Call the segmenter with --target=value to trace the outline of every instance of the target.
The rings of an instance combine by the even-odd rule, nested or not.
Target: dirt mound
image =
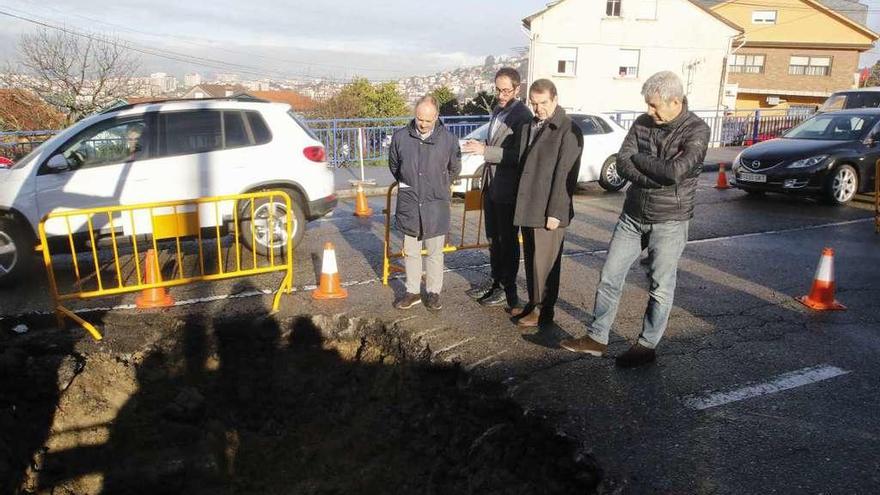
[[[12,481],[0,491],[52,493],[239,493],[284,494],[376,493],[479,494],[590,493],[599,482],[599,470],[590,457],[577,457],[572,442],[553,433],[538,417],[523,415],[521,408],[506,397],[502,386],[477,379],[454,366],[437,366],[429,361],[427,350],[401,337],[395,330],[375,321],[316,317],[286,320],[183,321],[143,352],[121,354],[106,350],[80,355],[67,345],[29,343],[28,349],[15,344],[16,340],[0,341],[0,439],[0,478]]]

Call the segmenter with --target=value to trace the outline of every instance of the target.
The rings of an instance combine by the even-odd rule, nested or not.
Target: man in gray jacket
[[[458,139],[438,122],[439,104],[433,96],[425,96],[418,101],[415,108],[415,117],[406,127],[399,129],[393,134],[389,150],[389,168],[398,185],[396,224],[404,234],[404,247],[406,278],[406,294],[393,304],[396,309],[408,309],[421,302],[422,250],[423,242],[427,251],[426,274],[426,293],[425,306],[430,310],[438,310],[442,308],[439,297],[443,280],[443,248],[450,225],[451,181],[459,174],[461,167]]]
[[[558,297],[563,243],[566,229],[574,215],[572,197],[576,188],[583,145],[583,134],[558,104],[556,87],[550,80],[540,79],[533,82],[529,92],[529,101],[535,116],[531,122],[524,124],[521,134],[520,153],[521,172],[514,217],[514,224],[522,227],[526,276],[528,286],[529,302],[523,310],[511,312],[518,326],[529,327],[552,323],[554,315],[554,307]]]
[[[654,361],[656,348],[666,328],[673,303],[678,262],[688,239],[689,222],[693,215],[697,185],[710,136],[710,129],[703,120],[688,110],[681,81],[674,73],[666,71],[652,75],[644,84],[641,90],[649,110],[633,123],[617,157],[618,174],[633,183],[627,192],[624,207],[614,231],[595,297],[594,320],[588,327],[588,335],[582,338],[562,341],[561,346],[572,351],[600,356],[606,351],[610,330],[615,318],[627,272],[646,244],[649,256],[650,292],[639,339],[630,349],[615,359],[618,365],[624,367],[640,366]]]
[[[467,291],[468,295],[478,300],[481,305],[488,306],[502,305],[506,300],[508,307],[513,308],[518,305],[516,281],[520,261],[519,228],[514,225],[514,211],[520,175],[519,164],[519,149],[522,127],[532,119],[532,113],[517,97],[521,82],[520,74],[514,68],[504,67],[495,74],[495,89],[498,102],[491,115],[487,143],[472,140],[464,143],[461,150],[483,156],[485,161],[482,178],[483,202],[486,235],[490,242],[489,252],[491,265],[492,285],[488,288],[480,287]]]

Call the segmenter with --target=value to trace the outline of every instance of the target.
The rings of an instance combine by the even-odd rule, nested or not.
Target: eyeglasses
[[[495,93],[500,94],[507,95],[511,94],[516,91],[517,87],[511,88],[506,88],[502,89],[497,87],[495,89]]]

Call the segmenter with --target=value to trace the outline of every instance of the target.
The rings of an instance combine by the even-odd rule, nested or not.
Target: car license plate
[[[767,176],[763,174],[744,173],[740,173],[739,178],[740,180],[748,182],[753,182],[766,183],[767,179]]]

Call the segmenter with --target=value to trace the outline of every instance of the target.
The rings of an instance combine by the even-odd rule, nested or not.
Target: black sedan
[[[875,163],[880,157],[880,109],[851,109],[815,115],[789,131],[782,137],[753,145],[740,153],[733,164],[734,179],[732,185],[751,194],[771,192],[817,195],[834,204],[843,204],[851,200],[857,192],[865,192],[873,188]]]

